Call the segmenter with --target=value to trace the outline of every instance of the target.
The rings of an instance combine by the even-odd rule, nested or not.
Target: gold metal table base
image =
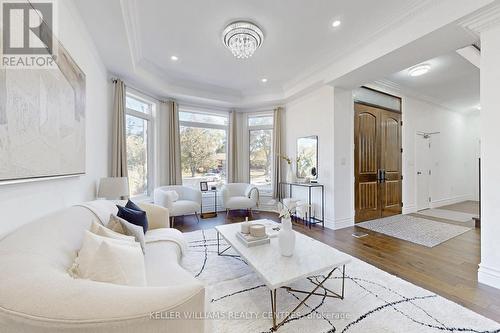
[[[325,287],[324,288],[324,283],[328,280],[337,269],[340,269],[340,267],[336,267],[331,270],[321,282],[316,282],[310,278],[308,278],[310,282],[317,286],[311,291],[307,291],[299,290],[288,287],[280,287],[286,290],[292,292],[302,293],[307,295],[293,310],[289,312],[285,318],[278,323],[277,320],[277,298],[276,293],[277,289],[270,290],[271,300],[272,318],[273,324],[272,331],[277,331],[303,304],[313,295],[324,297],[336,298],[340,299],[344,299],[345,268],[345,265],[342,265],[342,285],[340,294],[336,293]],[[326,293],[322,294],[316,292],[319,288],[323,289]]]

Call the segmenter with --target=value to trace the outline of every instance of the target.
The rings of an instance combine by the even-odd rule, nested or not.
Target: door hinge
[[[403,121],[400,121],[401,126],[403,126]]]
[[[401,207],[404,207],[404,203],[402,201],[401,203]]]
[[[401,179],[402,181],[404,177],[402,176],[404,175],[401,175]]]
[[[432,171],[430,170],[429,169],[428,175],[432,175]]]
[[[401,153],[403,153],[403,148],[401,148]]]
[[[431,202],[431,197],[429,197],[428,200],[428,202]]]

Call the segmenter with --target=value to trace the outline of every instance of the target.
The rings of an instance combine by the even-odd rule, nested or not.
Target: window
[[[153,172],[152,168],[153,146],[153,115],[155,103],[144,99],[131,93],[127,93],[126,98],[126,135],[127,157],[128,174],[130,191],[130,197],[136,197],[147,196],[151,191],[150,189],[153,183],[152,178]]]
[[[272,191],[272,174],[273,152],[273,115],[260,115],[256,116],[248,116],[249,140],[249,159],[250,183],[258,187],[261,192],[268,193]]]
[[[209,186],[220,186],[226,182],[227,162],[227,138],[228,118],[227,114],[211,113],[187,110],[181,107],[179,112],[180,126],[181,160],[183,184],[192,187],[199,188],[199,184],[202,180],[208,182]]]

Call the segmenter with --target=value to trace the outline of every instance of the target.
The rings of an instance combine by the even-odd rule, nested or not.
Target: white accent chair
[[[201,205],[202,195],[200,191],[186,186],[178,185],[174,185],[170,186],[164,186],[154,189],[154,204],[168,208],[171,219],[171,227],[173,227],[175,217],[178,216],[189,215],[194,214],[198,222],[199,222],[198,212],[201,212]],[[174,201],[169,194],[168,191],[174,191],[178,194],[178,199]]]
[[[223,186],[222,191],[222,195],[223,203],[228,215],[230,210],[235,210],[246,209],[251,213],[252,208],[256,207],[258,202],[259,197],[259,193],[257,188],[251,184],[243,183],[230,183]]]

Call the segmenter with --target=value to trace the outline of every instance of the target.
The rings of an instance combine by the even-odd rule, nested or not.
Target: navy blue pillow
[[[131,209],[139,211],[145,211],[142,209],[137,205],[129,199],[126,204],[125,207]]]
[[[148,226],[148,222],[146,212],[141,210],[137,210],[117,205],[118,211],[118,212],[117,216],[135,225],[140,226],[143,228],[145,234],[147,232]]]

